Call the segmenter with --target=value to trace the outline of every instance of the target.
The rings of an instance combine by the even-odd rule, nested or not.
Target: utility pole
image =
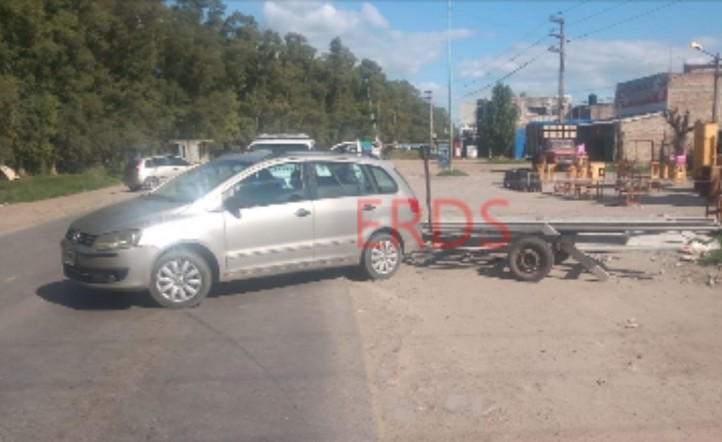
[[[429,101],[429,146],[421,149],[424,162],[426,190],[426,196],[427,214],[429,226],[432,226],[431,196],[429,173],[429,167],[428,165],[431,148],[433,144],[433,108],[432,91],[428,90],[424,92],[424,98]]]
[[[565,44],[566,40],[564,27],[565,21],[563,17],[559,16],[558,17],[552,16],[549,21],[559,24],[559,33],[550,33],[551,36],[559,39],[559,47],[553,46],[548,49],[552,52],[559,53],[559,68],[558,91],[558,120],[559,124],[562,124],[564,120],[564,113],[565,109],[564,102],[564,81],[565,59]]]
[[[376,124],[375,117],[371,95],[369,78],[365,78],[364,80],[366,84],[368,103],[370,115],[372,126],[372,134],[371,136],[375,137],[377,132],[376,128]]]
[[[719,84],[720,72],[720,54],[721,53],[717,52],[714,57],[714,63],[715,67],[714,76],[714,84],[713,101],[712,120],[715,124],[719,124],[718,115]]]
[[[450,171],[452,168],[452,162],[454,154],[453,134],[452,89],[452,73],[451,42],[451,0],[447,0],[447,44],[448,48],[447,52],[448,62],[447,60],[448,78],[448,107],[449,129],[449,152],[448,167]]]
[[[424,93],[424,99],[429,101],[429,148],[431,149],[433,146],[434,137],[433,136],[433,106],[432,91],[427,89]]]

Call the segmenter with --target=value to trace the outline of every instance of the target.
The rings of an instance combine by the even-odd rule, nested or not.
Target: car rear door
[[[357,262],[364,244],[359,242],[359,225],[365,223],[374,223],[381,201],[372,195],[373,189],[369,180],[361,165],[352,161],[311,161],[309,173],[314,190],[315,224],[315,237],[314,246],[316,263],[322,266],[334,266],[340,264]]]

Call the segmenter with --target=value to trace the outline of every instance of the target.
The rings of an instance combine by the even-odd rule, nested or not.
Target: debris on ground
[[[712,287],[716,286],[717,282],[717,277],[711,274],[709,276],[708,274],[708,279],[706,283],[708,286]]]
[[[640,325],[636,322],[636,318],[632,317],[623,322],[618,324],[618,325],[623,327],[626,328],[636,328]]]
[[[695,261],[695,262],[708,256],[711,252],[720,248],[719,242],[715,238],[709,237],[697,236],[689,240],[687,244],[679,249],[680,254],[681,252],[680,260],[685,261]]]

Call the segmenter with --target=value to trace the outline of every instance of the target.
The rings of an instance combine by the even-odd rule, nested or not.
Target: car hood
[[[114,204],[97,210],[79,218],[69,226],[82,232],[96,235],[131,228],[141,228],[160,221],[180,216],[190,205],[184,202],[177,202],[160,199],[155,199],[150,195],[137,198]]]

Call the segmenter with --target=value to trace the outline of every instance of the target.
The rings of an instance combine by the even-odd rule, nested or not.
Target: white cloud
[[[407,33],[394,29],[375,7],[369,3],[364,3],[359,11],[342,9],[329,2],[313,1],[269,1],[264,4],[264,16],[267,26],[282,35],[293,31],[308,37],[309,43],[322,52],[326,52],[332,39],[339,36],[343,44],[351,50],[358,59],[368,58],[379,64],[390,77],[401,77],[418,72],[425,66],[435,62],[445,55],[447,40],[447,31],[431,32]],[[461,29],[451,31],[451,39],[467,38],[474,34],[469,30]]]
[[[706,63],[710,61],[710,57],[695,51],[688,46],[674,45],[652,40],[622,41],[605,41],[588,39],[570,42],[566,47],[565,70],[565,93],[575,95],[577,102],[585,99],[589,93],[596,93],[600,99],[613,96],[616,83],[668,71],[680,72],[684,62]],[[543,96],[557,94],[558,88],[559,55],[546,50],[547,46],[541,45],[532,48],[521,46],[502,57],[490,57],[462,62],[459,67],[463,85],[456,96],[465,95],[465,101],[489,95],[490,88],[478,93],[472,93],[488,85],[517,68],[533,57],[538,56],[535,61],[503,81],[512,87],[515,93],[525,92],[529,95]],[[715,45],[713,39],[699,38],[700,44]],[[525,53],[512,62],[508,58],[526,49]]]

